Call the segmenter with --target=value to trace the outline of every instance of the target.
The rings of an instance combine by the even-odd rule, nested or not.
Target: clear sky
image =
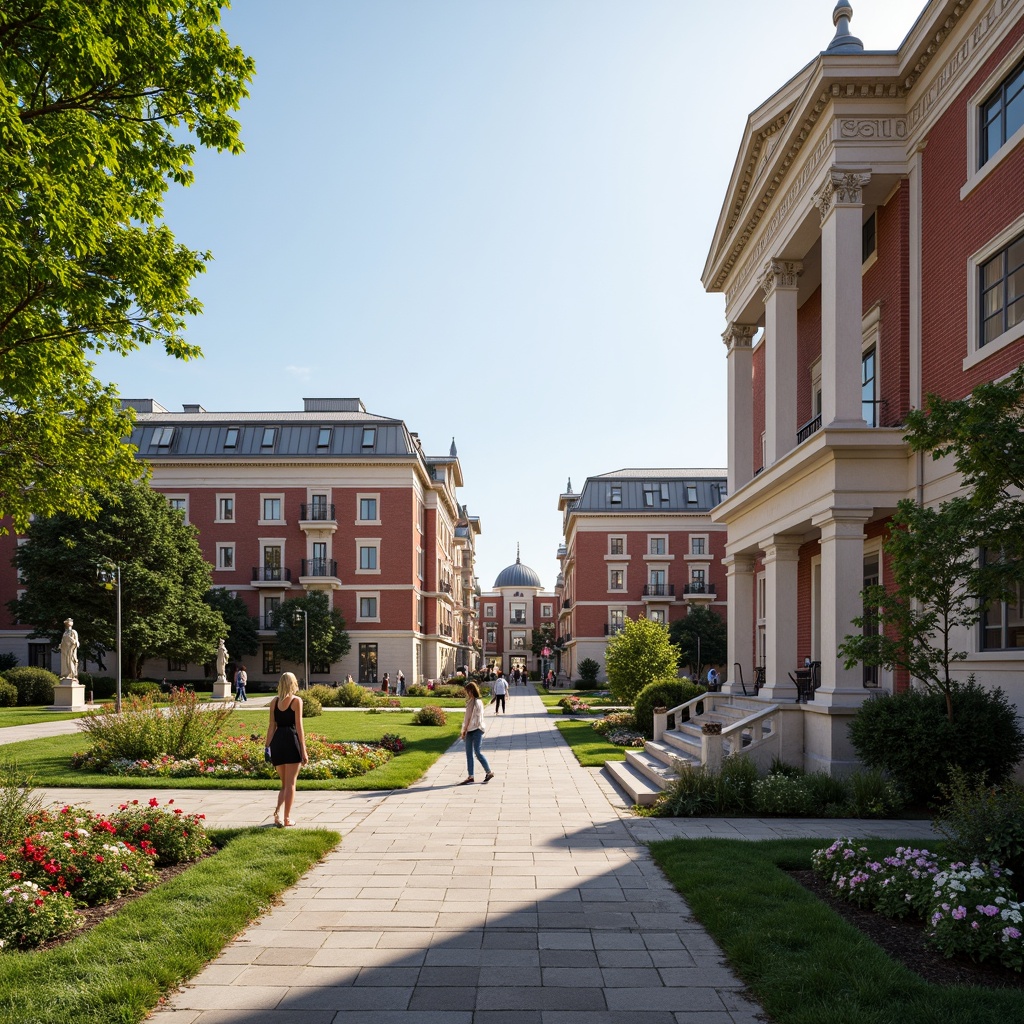
[[[485,591],[522,545],[522,559],[553,587],[562,528],[556,502],[569,477],[578,491],[587,477],[629,466],[724,467],[726,458],[724,301],[703,291],[699,279],[748,113],[825,48],[834,34],[831,0],[700,2],[696,0],[290,0],[239,0],[224,18],[229,37],[257,60],[257,77],[240,114],[246,151],[241,157],[200,153],[195,186],[170,192],[166,218],[181,242],[215,256],[193,290],[206,308],[187,330],[206,358],[183,365],[154,350],[98,361],[98,373],[128,397],[152,397],[174,411],[190,401],[215,410],[301,410],[303,397],[359,396],[370,412],[403,418],[431,454],[446,454],[454,435],[466,480],[460,498],[481,521],[477,569]],[[895,49],[923,8],[923,0],[854,0],[853,32],[871,49]]]

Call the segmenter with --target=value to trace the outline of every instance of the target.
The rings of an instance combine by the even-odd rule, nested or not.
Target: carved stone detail
[[[776,288],[797,288],[798,280],[803,273],[803,262],[775,259],[770,259],[765,265],[760,282],[766,302]]]
[[[835,139],[840,140],[857,139],[906,140],[908,133],[907,118],[880,118],[868,119],[844,118],[836,121],[834,127]]]
[[[751,348],[752,340],[758,329],[757,325],[741,324],[731,321],[722,335],[723,341],[730,353],[733,349]]]
[[[834,205],[861,205],[863,201],[863,188],[870,182],[871,174],[867,171],[855,171],[831,168],[825,182],[813,193],[813,202],[818,208],[823,223]]]

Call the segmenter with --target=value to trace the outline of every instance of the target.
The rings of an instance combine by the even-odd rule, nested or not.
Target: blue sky
[[[98,360],[98,374],[128,397],[153,397],[171,410],[195,401],[212,410],[300,409],[303,396],[359,396],[370,411],[403,418],[432,454],[446,452],[454,435],[466,478],[461,498],[482,522],[477,568],[485,590],[516,552],[552,587],[562,527],[556,501],[570,476],[578,491],[586,477],[628,466],[725,466],[726,444],[723,298],[704,294],[699,279],[747,115],[826,46],[834,34],[829,0],[790,0],[781,8],[746,0],[711,5],[685,0],[292,0],[238,0],[223,22],[232,40],[257,60],[257,77],[240,114],[246,151],[241,157],[200,153],[195,185],[169,193],[166,219],[181,242],[215,256],[193,289],[206,309],[187,329],[205,359],[181,365],[156,350]],[[921,0],[856,0],[852,30],[871,49],[895,49],[923,7]]]

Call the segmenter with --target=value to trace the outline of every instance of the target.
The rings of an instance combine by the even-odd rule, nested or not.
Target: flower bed
[[[192,777],[255,778],[276,778],[276,768],[265,760],[263,736],[220,737],[195,756],[179,759],[166,754],[150,759],[105,758],[94,750],[72,757],[72,768],[87,769],[118,776],[179,778]],[[299,778],[310,779],[347,778],[364,774],[387,763],[394,754],[383,745],[348,742],[333,742],[317,735],[308,735],[306,741],[309,763],[300,767]]]
[[[591,708],[589,704],[578,697],[573,695],[567,695],[559,700],[558,705],[567,714],[587,714],[596,713],[596,709]]]
[[[817,850],[811,859],[815,870],[834,895],[895,918],[911,914],[925,919],[927,941],[948,956],[962,953],[977,961],[994,960],[1019,973],[1024,969],[1024,907],[1016,900],[1008,882],[1009,873],[996,864],[950,862],[934,857],[929,851],[898,847],[893,857],[872,860],[865,846],[857,846],[852,839],[838,839],[829,847]]]

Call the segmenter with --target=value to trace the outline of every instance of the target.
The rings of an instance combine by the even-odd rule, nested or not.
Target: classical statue
[[[226,682],[226,668],[229,658],[224,639],[218,640],[218,646],[216,654],[217,682]]]
[[[60,672],[61,678],[74,682],[78,682],[78,663],[79,637],[77,632],[73,627],[73,619],[69,618],[64,621],[65,631],[60,642],[61,667]]]

